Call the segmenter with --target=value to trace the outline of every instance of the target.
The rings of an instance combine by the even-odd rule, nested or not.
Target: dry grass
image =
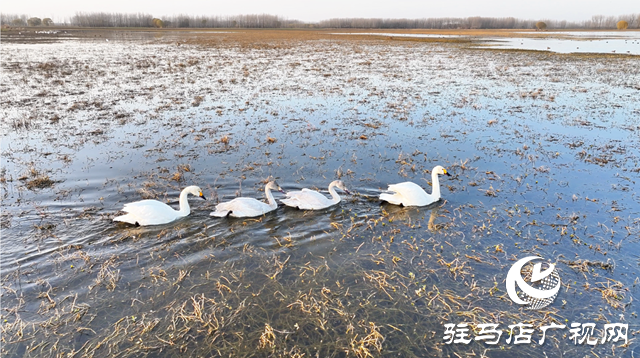
[[[54,186],[55,182],[47,175],[38,170],[32,165],[31,165],[27,171],[21,176],[17,179],[22,181],[26,181],[26,185],[27,189],[31,190],[47,188]]]
[[[172,175],[171,180],[178,182],[182,181],[183,179],[183,177],[182,172],[178,171]]]
[[[88,335],[84,343],[72,346],[77,356],[95,357],[112,356],[129,357],[162,355],[181,356],[188,352],[193,356],[266,355],[276,357],[296,357],[331,356],[339,352],[360,358],[377,357],[382,355],[416,356],[416,351],[429,356],[455,356],[469,350],[468,346],[443,346],[439,341],[442,322],[517,322],[527,319],[538,325],[560,321],[560,310],[550,308],[534,318],[508,306],[498,297],[504,294],[499,286],[491,287],[477,281],[478,268],[493,267],[494,263],[509,264],[508,260],[496,257],[503,249],[484,254],[477,252],[455,257],[441,248],[451,245],[446,241],[451,223],[436,224],[437,214],[434,209],[428,219],[430,227],[442,227],[433,234],[438,240],[412,240],[402,232],[411,229],[417,223],[400,220],[398,213],[366,218],[370,225],[363,225],[347,216],[333,225],[329,234],[344,250],[349,246],[355,254],[329,260],[292,251],[286,254],[267,254],[245,247],[237,249],[237,259],[211,272],[194,268],[164,269],[160,266],[143,270],[147,279],[140,281],[139,289],[150,294],[134,297],[132,305],[122,305],[120,314],[100,329],[90,322],[96,318],[90,306],[74,298],[64,299],[47,285],[39,294],[40,312],[47,317],[43,322],[24,322],[18,313],[25,303],[19,303],[5,316],[8,320],[3,327],[4,353],[11,355],[25,341],[43,341],[45,345],[34,345],[31,356],[65,356],[48,354],[51,341],[41,337],[52,336],[68,339],[80,332]],[[101,263],[92,289],[101,286],[110,291],[118,287],[120,259],[113,256]],[[618,303],[623,292],[615,281],[597,288],[608,301]],[[445,289],[439,286],[448,278],[461,285]],[[373,240],[362,240],[362,233],[375,236]]]
[[[529,30],[441,30],[419,29],[357,29],[353,30],[341,29],[204,29],[198,29],[196,33],[193,29],[145,29],[130,28],[125,30],[132,33],[141,32],[151,32],[184,38],[180,43],[186,43],[217,47],[236,46],[262,48],[291,48],[297,41],[305,41],[328,40],[332,42],[353,41],[379,41],[403,43],[420,42],[461,43],[470,43],[469,37],[541,37],[548,36],[543,33],[533,33]],[[104,37],[106,33],[114,31],[97,28],[71,29],[64,29],[77,37]],[[394,33],[431,34],[454,35],[463,36],[460,38],[418,38],[390,36],[386,34]],[[44,63],[42,70],[47,73],[59,70],[59,67],[55,64]],[[185,62],[176,65],[180,67],[192,66],[197,63]],[[380,36],[362,35],[358,33],[381,33]],[[196,97],[192,103],[196,107],[202,102]]]
[[[357,334],[351,341],[351,349],[358,358],[374,357],[375,356],[371,353],[372,349],[376,354],[382,352],[382,344],[385,339],[383,335],[379,333],[379,327],[374,324],[373,322],[369,322],[369,334],[366,336],[358,340]]]
[[[443,188],[446,199],[456,190],[476,199],[456,208],[453,200],[434,210],[380,206],[376,196],[354,195],[335,208],[318,214],[280,210],[287,219],[275,225],[272,216],[255,221],[208,221],[196,215],[161,229],[116,227],[93,212],[70,214],[59,220],[29,221],[24,236],[47,233],[46,239],[61,245],[76,234],[97,233],[84,246],[57,250],[48,264],[45,251],[35,265],[24,264],[16,278],[55,277],[57,284],[33,283],[32,293],[3,276],[2,356],[36,357],[267,356],[280,357],[465,356],[485,350],[482,344],[443,346],[440,337],[443,322],[500,322],[502,326],[525,320],[539,324],[573,318],[589,310],[559,310],[561,296],[555,306],[533,316],[523,313],[506,298],[501,278],[515,256],[534,251],[541,254],[574,250],[583,254],[591,245],[606,241],[587,236],[594,230],[570,228],[577,224],[560,218],[564,235],[581,234],[590,246],[567,240],[557,247],[547,240],[555,234],[534,220],[544,218],[544,204],[521,210],[502,203],[513,201],[510,173],[496,174],[472,167],[481,158],[447,164],[456,171],[448,191]],[[347,154],[340,168],[330,168],[336,154],[307,152],[307,157],[328,162],[317,166],[327,176],[350,177],[354,185],[375,189],[377,172],[368,173],[366,156],[379,150],[359,149],[383,141],[387,154],[380,157],[409,177],[428,172],[427,165],[437,155],[426,147],[402,149],[414,153],[396,155],[400,148],[388,147],[388,137],[377,136],[395,118],[344,120],[350,131],[332,130],[333,123],[297,126],[291,121],[285,131],[276,131],[278,139],[263,162],[276,162],[279,169],[266,170],[253,156],[234,167],[235,156],[229,156],[227,183],[254,170],[261,178],[284,171],[290,158],[300,153],[288,143],[297,136],[338,137],[321,149],[355,142],[360,158]],[[315,48],[329,48],[338,41],[346,47],[333,46],[335,52],[365,54],[394,46],[414,46],[409,40],[388,36],[332,35],[323,30],[240,30],[235,34],[182,32],[188,41],[214,46],[234,46],[233,55],[257,48],[295,47],[298,41],[319,41]],[[265,144],[265,132],[241,131],[226,119],[229,108],[205,109],[224,125],[213,129],[209,123],[193,132],[179,128],[180,135],[200,138],[196,144],[171,145],[171,140],[157,146],[165,152],[156,156],[149,152],[148,160],[184,153],[183,147],[205,144],[213,151],[236,151],[244,159],[247,149]],[[177,190],[175,180],[208,180],[225,169],[192,169],[174,162],[150,175],[139,194],[158,198],[157,189]],[[596,284],[592,290],[570,283],[563,287],[563,295],[588,297],[598,304],[604,300],[612,305],[602,312],[603,319],[613,320],[625,309],[627,289],[614,281]],[[512,167],[513,175],[545,178],[554,173],[557,163],[550,159],[524,168]],[[406,103],[388,94],[378,104],[399,120],[408,112]],[[206,66],[208,59],[194,60],[179,56],[172,58],[171,72]],[[219,85],[242,85],[244,77],[255,78],[257,69],[244,70],[239,67]],[[338,68],[317,70],[321,80],[341,84]],[[69,111],[100,110],[108,105],[79,100]],[[500,132],[510,123],[508,117],[497,114],[495,122],[479,121]],[[193,95],[174,100],[185,108],[202,101],[199,111],[209,104]],[[353,64],[375,71],[384,69],[376,62],[356,57]],[[598,266],[575,261],[580,275],[591,275]],[[300,69],[308,64],[298,56],[284,66]],[[20,228],[24,217],[16,209],[14,219],[1,219]],[[488,160],[497,159],[493,148],[477,150]],[[368,100],[375,101],[381,89],[373,91],[364,84]],[[516,91],[511,92],[517,100],[543,99],[544,92],[521,99]],[[118,254],[106,260],[95,253],[103,251]],[[309,62],[309,69],[326,61],[327,56],[320,56],[316,63]],[[628,222],[630,235],[636,234],[638,224]],[[293,169],[316,162],[290,162]],[[316,175],[311,170],[299,168],[300,176]],[[140,67],[153,69],[150,55]],[[291,228],[315,229],[311,236]],[[466,184],[486,188],[480,191],[464,189]],[[26,174],[24,181],[38,177],[36,171]],[[564,343],[556,343],[548,349],[565,349]],[[527,154],[540,150],[523,147]],[[120,200],[118,194],[104,200]],[[499,193],[503,201],[491,198]],[[628,288],[630,280],[622,278]]]
[[[103,285],[107,290],[112,291],[117,287],[117,283],[120,278],[120,270],[115,270],[115,267],[118,265],[116,256],[112,256],[112,257],[105,261],[101,266],[94,284],[89,287],[91,290],[97,286]]]
[[[52,187],[55,183],[48,175],[42,175],[28,181],[26,185],[28,189],[32,190]]]
[[[441,30],[419,29],[358,29],[354,30],[336,29],[203,29],[200,34],[190,36],[189,42],[193,43],[217,45],[235,42],[244,45],[267,45],[284,46],[289,47],[288,42],[294,41],[327,40],[338,42],[344,40],[367,40],[405,42],[432,42],[461,43],[470,42],[469,37],[542,37],[549,36],[541,33],[533,33],[529,30]],[[393,33],[406,34],[455,35],[462,38],[424,38],[396,37],[388,35]],[[360,33],[380,33],[380,36],[370,35],[363,35]],[[176,31],[174,30],[159,30],[163,31]]]
[[[601,292],[603,300],[608,304],[615,309],[619,309],[627,305],[621,301],[625,300],[627,290],[622,283],[611,279],[608,279],[606,283],[598,283],[599,287],[594,287],[594,290]]]
[[[261,334],[258,346],[258,349],[273,348],[275,348],[275,341],[276,337],[274,333],[273,328],[267,323],[265,323],[265,329],[263,333]]]
[[[228,145],[230,141],[230,137],[227,135],[225,135],[221,137],[218,141],[220,143],[225,144],[223,145]]]

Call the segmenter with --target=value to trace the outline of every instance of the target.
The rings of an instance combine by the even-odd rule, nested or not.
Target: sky
[[[423,0],[325,0],[321,1],[279,0],[186,0],[180,1],[170,0],[119,0],[99,1],[57,0],[27,0],[25,1],[3,1],[1,12],[8,14],[23,14],[43,18],[48,17],[57,22],[62,22],[78,12],[94,12],[145,13],[157,17],[176,14],[205,15],[269,14],[282,16],[288,19],[310,22],[333,18],[411,18],[483,16],[492,17],[512,17],[535,20],[544,19],[576,21],[588,20],[594,15],[615,16],[640,12],[640,0],[605,1],[599,0],[530,0],[526,1],[488,0],[449,0],[445,1]]]

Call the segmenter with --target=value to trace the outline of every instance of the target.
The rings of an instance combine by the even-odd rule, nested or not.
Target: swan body
[[[293,191],[286,194],[287,198],[279,200],[286,205],[291,207],[295,207],[302,210],[320,210],[339,203],[342,200],[335,190],[337,188],[342,190],[349,194],[350,194],[342,181],[337,180],[330,183],[328,190],[332,198],[328,198],[324,195],[316,191],[305,188],[300,191]]]
[[[380,195],[380,199],[395,205],[412,206],[425,206],[433,203],[437,201],[441,198],[440,191],[440,186],[438,174],[450,176],[446,169],[438,165],[432,171],[432,193],[430,194],[426,193],[420,186],[412,182],[406,182],[394,184],[388,186],[388,191],[393,193],[383,193]]]
[[[276,190],[284,192],[275,181],[270,181],[265,188],[265,194],[269,203],[262,202],[253,198],[240,197],[227,202],[221,203],[216,206],[215,211],[210,213],[211,216],[220,217],[230,216],[235,217],[255,217],[260,216],[277,209],[277,203],[273,197],[271,190]]]
[[[180,209],[176,211],[168,205],[156,200],[144,200],[125,204],[122,210],[128,214],[116,217],[112,220],[133,224],[139,226],[158,225],[168,223],[190,214],[190,209],[187,198],[189,194],[200,197],[206,200],[200,188],[196,186],[189,186],[182,190],[179,199],[179,205]]]

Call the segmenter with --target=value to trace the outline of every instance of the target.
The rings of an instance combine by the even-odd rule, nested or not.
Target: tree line
[[[525,20],[512,17],[504,17],[500,18],[492,17],[443,18],[400,19],[360,18],[338,18],[321,21],[317,23],[317,27],[324,28],[355,28],[374,29],[535,29],[540,22],[546,24],[546,29],[615,29],[620,21],[626,22],[629,28],[640,28],[640,14],[629,14],[619,16],[607,16],[597,15],[588,20],[582,21],[551,20],[547,19],[537,20]]]
[[[51,18],[46,18],[42,19],[37,17],[30,17],[26,15],[18,15],[4,14],[0,14],[0,22],[2,25],[19,26],[52,26],[55,24]]]
[[[64,22],[55,25],[85,27],[148,27],[171,28],[293,28],[308,27],[303,22],[296,20],[289,20],[277,15],[261,14],[255,14],[228,16],[197,16],[181,14],[159,18],[143,13],[115,13],[97,12],[87,13],[79,12]],[[26,15],[0,14],[0,20],[2,24],[17,26],[39,26],[42,24],[29,20],[39,18],[30,18]]]
[[[615,29],[620,23],[624,22],[627,28],[640,28],[640,14],[630,14],[617,16],[594,15],[590,20],[578,21],[552,20],[547,19],[535,20],[525,20],[512,17],[478,17],[456,18],[452,17],[438,18],[403,19],[365,18],[334,18],[313,23],[287,19],[276,15],[262,14],[237,15],[233,16],[199,16],[181,14],[158,18],[146,13],[113,13],[99,12],[85,13],[79,12],[63,22],[54,25],[85,27],[145,27],[168,28],[326,28],[349,29],[527,29],[540,28],[536,24],[544,23],[547,29]],[[3,25],[22,26],[54,26],[53,21],[49,18],[42,19],[25,15],[0,14],[0,21]]]

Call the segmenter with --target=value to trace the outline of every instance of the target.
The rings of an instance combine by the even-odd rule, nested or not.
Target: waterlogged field
[[[535,51],[544,51],[558,53],[606,54],[613,53],[636,55],[640,55],[640,31],[620,31],[616,32],[596,31],[535,32],[519,31],[509,32],[505,30],[489,32],[482,34],[475,34],[474,31],[469,31],[444,34],[440,33],[426,33],[417,31],[408,33],[385,33],[381,32],[365,33],[333,33],[337,35],[364,35],[380,37],[385,36],[393,39],[410,38],[424,39],[428,38],[437,39],[455,39],[462,41],[475,42],[475,46],[496,49],[513,49]]]
[[[40,41],[2,41],[2,153],[1,352],[4,357],[183,357],[235,356],[312,357],[430,356],[545,357],[637,356],[640,217],[640,61],[632,55],[562,55],[538,52],[472,49],[460,42],[429,38],[413,41],[342,36],[313,32],[132,33],[104,32]],[[314,212],[283,208],[254,220],[209,217],[216,203],[240,195],[261,198],[267,178],[274,177],[286,191],[306,187],[322,189],[339,177],[354,194],[330,209]],[[505,277],[516,260],[537,255],[555,264],[563,284],[555,303],[538,311],[523,310],[506,296]],[[176,222],[154,227],[136,227],[112,221],[125,203],[150,197],[175,204],[181,188],[199,184],[208,200],[190,199],[192,214]],[[435,165],[444,165],[453,176],[441,178],[443,200],[427,208],[403,208],[380,203],[376,196],[390,183],[411,180],[430,190],[430,172]],[[445,324],[469,323],[471,340],[479,334],[478,324],[495,323],[503,334],[496,346],[479,341],[445,344]],[[569,330],[572,323],[594,323],[597,344],[575,344]],[[629,323],[627,340],[601,342],[605,323]],[[534,325],[530,343],[514,344],[509,326],[521,323]],[[554,324],[567,328],[548,330],[543,345],[539,327]]]

